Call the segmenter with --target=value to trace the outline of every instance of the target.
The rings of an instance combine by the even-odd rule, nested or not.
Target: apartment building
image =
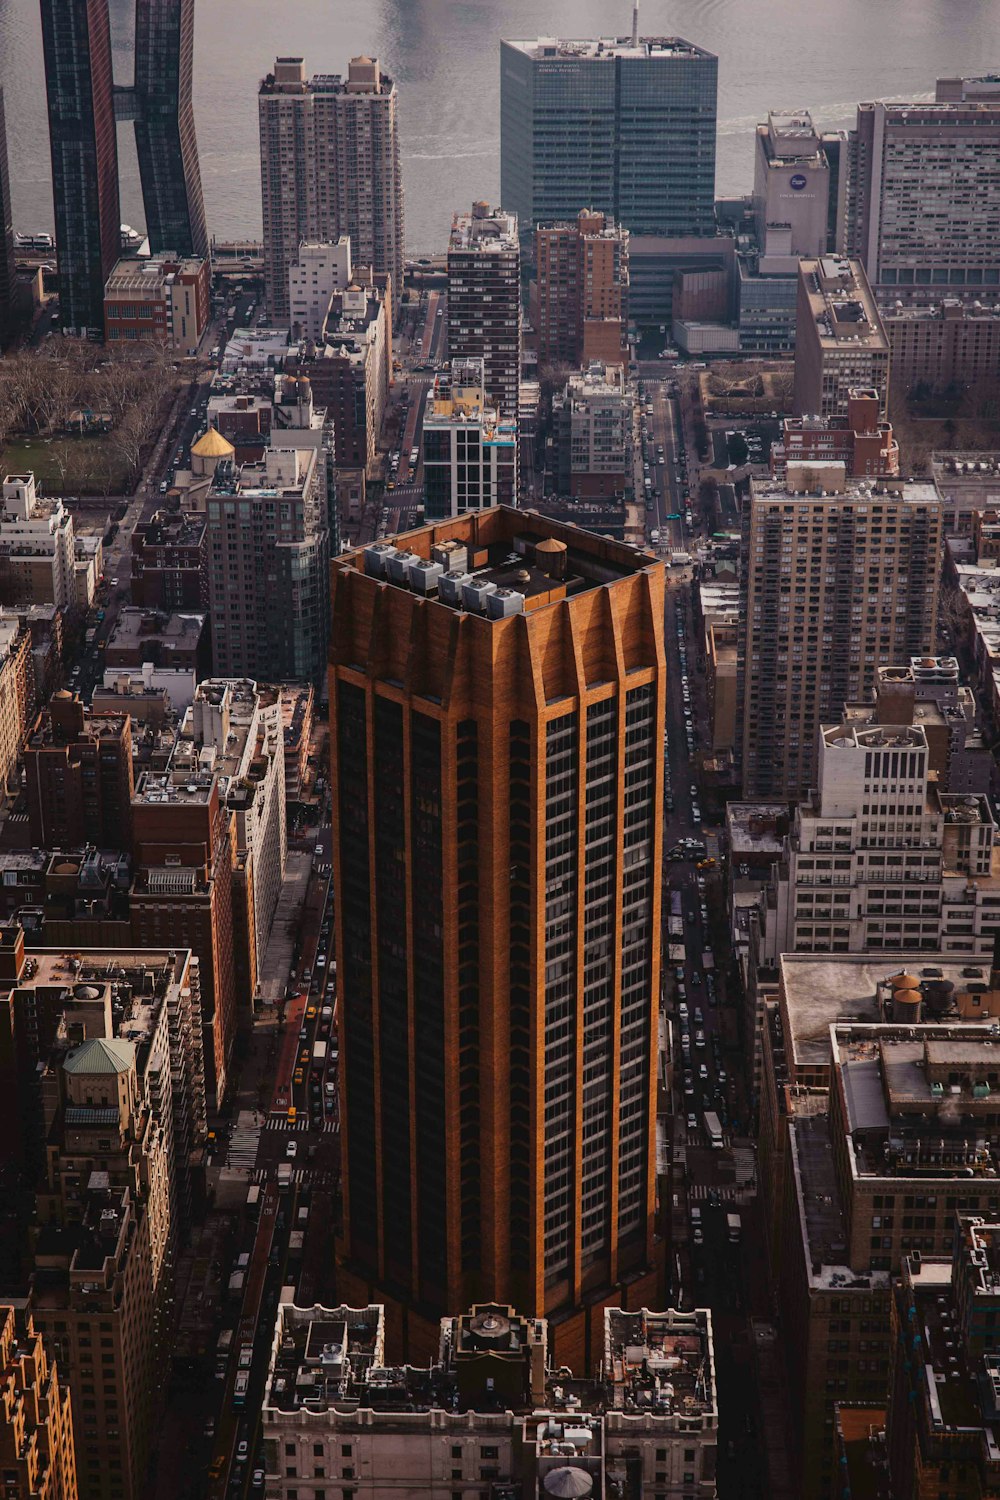
[[[194,355],[210,320],[211,262],[208,257],[178,258],[167,253],[150,257],[129,257],[118,260],[107,280],[104,292],[104,335],[108,342],[152,342],[162,344],[184,355]]]
[[[450,1500],[458,1488],[473,1494],[604,1495],[626,1490],[640,1500],[714,1496],[718,1417],[711,1312],[603,1310],[602,1375],[588,1380],[552,1365],[551,1326],[542,1318],[525,1318],[505,1304],[476,1304],[464,1315],[441,1319],[438,1345],[427,1367],[389,1365],[384,1307],[300,1308],[287,1301],[279,1305],[262,1414],[268,1459],[267,1488],[277,1500],[294,1500],[305,1476],[333,1478],[367,1498],[407,1485],[436,1500]],[[306,1410],[300,1398],[306,1388],[312,1393]],[[669,1369],[669,1383],[657,1374]],[[401,1403],[408,1419],[400,1424]]]
[[[52,603],[68,611],[78,605],[75,575],[76,542],[74,520],[60,500],[43,500],[37,493],[34,473],[4,475],[0,516],[0,598],[6,604]],[[81,602],[86,608],[91,601],[87,599]]]
[[[7,795],[18,790],[17,766],[28,728],[28,716],[34,702],[34,664],[32,659],[30,634],[17,619],[0,618],[0,799],[6,800]]]
[[[995,1437],[1000,1360],[995,1329],[999,1308],[998,1224],[975,1214],[956,1214],[954,1253],[948,1256],[909,1255],[903,1259],[900,1278],[894,1282],[891,1311],[893,1361],[880,1457],[895,1496],[948,1491],[964,1500],[995,1490],[1000,1482],[1000,1458]]]
[[[141,609],[161,611],[170,614],[176,611],[208,611],[208,569],[207,526],[203,515],[157,511],[148,521],[136,523],[131,536],[130,597],[133,605]]]
[[[889,479],[899,476],[899,446],[889,422],[882,419],[880,398],[877,390],[851,388],[847,394],[846,414],[825,416],[814,414],[783,418],[781,439],[772,445],[770,462],[772,477],[784,479],[789,464],[804,465],[815,463],[821,466],[829,462],[843,463],[848,479]]]
[[[883,301],[939,302],[946,286],[948,297],[996,297],[1000,268],[1000,182],[994,169],[1000,140],[1000,102],[996,98],[930,103],[859,103],[855,129],[850,133],[848,155],[847,254],[862,260],[869,281]]]
[[[288,298],[292,339],[321,340],[333,294],[350,286],[352,277],[351,242],[349,235],[342,235],[334,242],[303,241],[299,246],[297,257],[289,267]],[[397,296],[402,294],[402,283],[396,283]]]
[[[738,724],[742,725],[741,764],[745,797],[802,797],[815,783],[819,725],[836,721],[845,703],[870,700],[878,667],[933,653],[937,623],[941,504],[932,486],[847,484],[843,465],[788,465],[785,483],[756,483],[743,513],[742,563],[738,651]]]
[[[98,716],[89,713],[78,697],[63,691],[55,695],[31,728],[24,749],[26,796],[32,844],[42,848],[73,848],[89,842],[105,848],[128,850],[131,845],[131,802],[133,782],[131,723],[128,715]]]
[[[761,957],[772,966],[783,952],[874,952],[895,949],[936,951],[948,955],[989,958],[1000,926],[1000,850],[993,849],[997,830],[987,794],[943,793],[930,772],[930,748],[922,722],[895,725],[877,721],[867,706],[820,730],[816,791],[797,807],[775,884]]]
[[[958,660],[950,656],[913,658],[907,666],[878,668],[874,702],[867,715],[873,722],[883,724],[920,725],[928,743],[928,770],[936,778],[938,790],[952,794],[989,792],[992,786],[994,766],[987,739],[977,724],[977,703],[972,689],[961,680]],[[856,707],[855,718],[864,713]]]
[[[199,959],[202,1048],[205,1062],[206,1094],[213,1108],[218,1109],[225,1095],[238,1018],[233,949],[233,815],[226,803],[220,777],[208,766],[193,776],[188,764],[162,772],[145,771],[139,776],[132,802],[134,876],[129,901],[132,941],[140,947],[189,949]]]
[[[486,393],[504,419],[517,421],[521,367],[521,319],[520,254],[517,216],[477,201],[470,213],[454,215],[447,257],[448,291],[447,348],[452,359],[478,358],[483,360]]]
[[[333,243],[348,235],[354,259],[389,277],[398,296],[401,292],[403,273],[403,200],[395,85],[372,57],[351,58],[347,75],[317,75],[307,81],[302,58],[280,57],[262,82],[258,97],[265,273],[268,315],[286,326],[290,320],[289,275],[303,241]]]
[[[517,505],[518,452],[516,419],[502,420],[486,397],[483,359],[453,360],[449,375],[437,375],[425,409],[422,430],[422,445],[425,515],[428,520],[442,520],[495,505]]]
[[[1000,1009],[1000,977],[986,965],[952,962],[941,955],[903,953],[891,961],[853,955],[822,959],[782,956],[778,999],[766,1002],[760,1137],[760,1172],[773,1287],[780,1302],[790,1390],[798,1393],[794,1454],[802,1496],[826,1496],[834,1473],[834,1403],[885,1401],[892,1355],[889,1325],[892,1276],[898,1275],[905,1256],[951,1254],[956,1213],[982,1214],[993,1221],[1000,1209],[991,1123],[995,1109],[987,1079],[996,1075],[998,1047],[991,1021]]]
[[[604,214],[583,208],[572,222],[537,228],[535,236],[538,368],[566,364],[580,369],[595,361],[616,364],[628,364],[628,328],[629,234]]]
[[[874,390],[878,395],[881,417],[888,416],[890,347],[883,321],[861,262],[833,256],[799,261],[794,374],[794,406],[796,416],[846,416],[852,389]]]
[[[70,1390],[61,1384],[58,1363],[49,1357],[28,1305],[19,1299],[17,1303],[0,1303],[0,1458],[7,1500],[77,1500],[76,1463]]]
[[[334,559],[330,686],[344,1215],[339,1286],[384,1286],[387,1315],[401,1335],[404,1305],[409,1349],[434,1351],[436,1321],[476,1286],[549,1318],[558,1359],[583,1369],[599,1362],[603,1338],[600,1308],[612,1300],[638,1310],[657,1288],[659,1248],[655,1231],[655,1007],[659,990],[664,692],[663,565],[646,553],[535,514],[498,507],[407,533],[405,550],[380,542]],[[565,1048],[566,1024],[575,1026],[579,1047]],[[538,1111],[547,1098],[544,1143]]]
[[[339,468],[358,470],[370,478],[376,471],[378,441],[387,408],[392,360],[392,302],[387,287],[372,276],[356,271],[354,284],[331,298],[322,343],[303,342],[291,352],[285,367],[290,375],[308,378],[316,404],[324,409],[333,431],[335,460]]]
[[[35,1324],[70,1384],[79,1494],[97,1500],[144,1496],[152,1431],[164,1393],[173,1329],[172,1295],[178,1244],[190,1214],[190,1154],[205,1130],[204,1089],[197,1011],[197,967],[188,951],[25,949],[21,928],[9,924],[0,929],[0,1020],[4,1115],[20,1122],[6,1139],[20,1152],[36,1195],[30,1230],[33,1264],[30,1298]]]
[[[978,382],[993,382],[1000,374],[1000,305],[995,301],[985,305],[978,300],[970,304],[953,297],[924,306],[888,306],[882,315],[890,346],[890,379],[893,390],[904,396],[919,388],[938,393],[963,389]]]
[[[625,495],[631,452],[632,397],[626,392],[625,369],[621,364],[606,365],[594,362],[581,374],[570,377],[561,393],[553,397],[552,408],[557,457],[557,487],[560,494],[582,499]]]
[[[192,704],[183,717],[170,767],[179,776],[189,769],[193,775],[208,766],[220,777],[220,790],[233,817],[234,915],[243,941],[234,942],[236,994],[241,1003],[253,998],[284,876],[287,841],[285,810],[285,765],[279,690],[261,689],[251,680],[209,679],[199,684]]]
[[[501,198],[527,232],[540,223],[570,222],[586,205],[613,218],[634,235],[706,237],[715,234],[714,208],[718,58],[680,37],[630,37],[593,39],[541,38],[501,41]]]
[[[212,658],[215,675],[263,680],[321,680],[329,625],[329,535],[325,489],[321,493],[319,465],[316,450],[268,447],[260,463],[236,465],[230,460],[220,460],[208,495],[209,597],[212,625]]]

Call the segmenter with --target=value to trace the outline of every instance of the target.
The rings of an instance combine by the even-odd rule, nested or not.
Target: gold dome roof
[[[209,426],[201,438],[192,447],[191,452],[194,456],[223,458],[232,455],[235,451],[234,446],[225,439],[214,426]]]

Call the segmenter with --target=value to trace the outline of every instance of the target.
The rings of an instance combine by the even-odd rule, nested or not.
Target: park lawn
[[[10,441],[2,450],[3,473],[32,471],[41,490],[52,495],[104,494],[117,495],[125,492],[129,478],[126,465],[113,443],[105,436],[57,438],[47,442],[40,438],[21,438]]]

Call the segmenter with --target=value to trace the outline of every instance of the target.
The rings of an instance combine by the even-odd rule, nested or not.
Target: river
[[[366,0],[197,0],[195,79],[197,129],[210,231],[223,238],[261,233],[256,104],[257,83],[279,53],[304,56],[310,72],[343,72],[352,54],[373,53],[397,83],[404,173],[407,251],[416,255],[442,251],[452,213],[478,198],[496,198],[499,178],[499,40],[503,36],[626,34],[632,21],[627,0]],[[994,0],[683,0],[642,0],[641,29],[645,34],[679,34],[717,53],[720,59],[717,194],[744,194],[752,184],[753,126],[771,108],[809,108],[824,129],[850,126],[856,101],[873,98],[931,99],[936,76],[1000,69],[1000,2]],[[0,76],[4,84],[15,225],[22,230],[51,229],[51,199],[38,0],[0,0]],[[121,128],[122,219],[141,227],[142,212],[133,147]],[[132,7],[129,0],[110,0],[117,61],[127,62]]]

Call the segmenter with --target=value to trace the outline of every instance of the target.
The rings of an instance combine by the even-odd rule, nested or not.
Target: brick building
[[[178,259],[166,253],[147,258],[132,257],[119,260],[106,281],[104,296],[104,337],[110,342],[158,342],[187,355],[194,354],[210,319],[211,265],[209,258],[192,257]]]
[[[42,848],[73,848],[89,842],[105,848],[128,850],[131,844],[130,806],[133,790],[131,722],[128,715],[96,717],[88,712],[79,698],[64,692],[57,693],[33,725],[24,751],[27,800],[32,843]]]

